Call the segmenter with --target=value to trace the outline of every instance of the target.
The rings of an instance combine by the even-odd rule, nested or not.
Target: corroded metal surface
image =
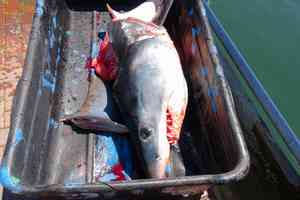
[[[0,159],[2,156],[6,142],[8,131],[10,124],[10,116],[13,97],[15,93],[16,84],[20,77],[22,72],[22,69],[26,53],[28,39],[31,28],[32,17],[34,8],[34,0],[0,0]],[[2,197],[2,189],[0,195]]]
[[[4,135],[8,134],[8,130],[10,123],[10,116],[12,100],[15,93],[16,84],[20,77],[22,72],[22,69],[26,53],[27,44],[29,35],[31,29],[31,25],[34,6],[34,0],[0,0],[0,128],[1,148],[5,145],[5,141],[6,137]]]

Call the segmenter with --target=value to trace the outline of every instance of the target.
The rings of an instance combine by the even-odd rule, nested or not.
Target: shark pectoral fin
[[[104,112],[100,114],[95,115],[91,114],[84,114],[79,112],[72,114],[63,116],[60,120],[60,121],[65,122],[71,122],[78,127],[82,129],[88,130],[99,131],[106,131],[116,133],[125,133],[129,132],[128,128],[124,125],[114,121],[110,119],[110,117]]]
[[[93,123],[94,121],[94,129],[100,131],[106,131],[114,133],[119,133],[123,134],[124,133],[128,133],[129,131],[129,129],[124,125],[120,123],[116,122],[112,120],[107,116],[103,116],[105,117],[95,117]]]
[[[83,115],[79,112],[75,113],[67,115],[62,116],[59,120],[59,122],[66,122],[71,121],[76,118],[80,117]]]

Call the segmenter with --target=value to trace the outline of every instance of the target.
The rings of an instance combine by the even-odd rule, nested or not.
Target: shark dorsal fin
[[[156,16],[156,8],[154,3],[152,2],[144,2],[137,7],[127,12],[122,13],[117,11],[113,9],[107,4],[107,9],[111,16],[113,21],[122,20],[124,20],[130,18],[135,18],[145,22],[153,22]]]

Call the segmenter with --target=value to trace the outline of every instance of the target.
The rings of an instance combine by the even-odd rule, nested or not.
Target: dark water
[[[254,0],[250,1],[232,0],[228,1],[216,0],[210,0],[209,4],[213,9],[220,20],[247,60],[254,70],[258,78],[263,84],[275,103],[286,118],[294,131],[300,138],[300,124],[298,115],[300,111],[299,102],[300,104],[300,20],[300,0]],[[250,175],[253,178],[247,178],[231,190],[226,187],[224,199],[252,199],[254,195],[258,199],[283,199],[276,191],[276,187],[272,189],[267,185],[259,185],[260,181],[256,171],[251,170]],[[288,151],[281,138],[277,134],[276,140],[280,145],[297,172],[300,172],[299,166]],[[295,195],[291,193],[287,199],[296,199]],[[244,185],[251,184],[250,188]],[[238,191],[242,191],[242,196]]]
[[[214,0],[210,0],[210,5],[214,10],[219,18],[250,64],[280,110],[287,119],[293,130],[300,136],[300,130],[299,115],[300,109],[299,105],[300,99],[300,6],[300,0],[256,0],[248,1],[232,0],[228,1]]]

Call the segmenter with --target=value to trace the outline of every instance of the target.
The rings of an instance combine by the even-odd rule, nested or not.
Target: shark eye
[[[148,128],[144,128],[140,129],[140,138],[144,140],[147,140],[152,134],[152,129]]]

